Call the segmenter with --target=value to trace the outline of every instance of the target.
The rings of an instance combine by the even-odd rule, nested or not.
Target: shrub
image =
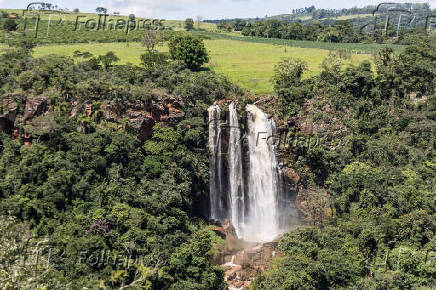
[[[158,67],[167,63],[169,57],[167,53],[163,53],[154,51],[149,51],[141,55],[141,63],[147,70],[148,71],[152,71]]]
[[[16,21],[13,19],[7,19],[4,24],[4,29],[8,31],[16,31],[18,29],[18,25]]]

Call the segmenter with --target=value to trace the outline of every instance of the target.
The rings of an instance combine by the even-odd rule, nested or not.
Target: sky
[[[292,9],[306,7],[314,5],[318,8],[333,8],[337,9],[341,8],[362,7],[368,5],[373,5],[387,1],[380,0],[376,1],[372,0],[336,0],[332,1],[320,0],[210,0],[102,0],[77,0],[73,1],[61,0],[45,0],[44,2],[52,3],[57,5],[62,8],[68,8],[71,10],[75,8],[79,8],[81,12],[94,12],[96,7],[101,6],[108,8],[110,13],[119,12],[124,15],[133,14],[142,17],[149,17],[163,19],[185,19],[189,17],[194,18],[200,16],[205,19],[247,18],[261,17],[289,13]],[[23,9],[32,1],[14,0],[0,0],[0,8],[6,8]],[[407,1],[391,1],[394,2],[409,2],[418,3],[426,2],[436,9],[436,0],[422,1],[411,0]]]

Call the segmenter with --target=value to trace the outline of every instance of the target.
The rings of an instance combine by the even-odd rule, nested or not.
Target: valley
[[[28,15],[15,8],[30,5],[19,0],[15,4],[0,2],[0,42],[0,289],[113,289],[182,290],[411,289],[430,290],[436,288],[436,30],[435,9],[428,3],[385,3],[340,9],[328,1],[318,6],[303,0],[304,8],[279,1],[117,1],[68,3],[31,3]],[[350,0],[349,5],[362,5],[355,0]]]

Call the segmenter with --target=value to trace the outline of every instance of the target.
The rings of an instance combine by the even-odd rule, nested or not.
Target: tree
[[[234,30],[237,31],[242,31],[246,25],[248,23],[244,20],[240,19],[236,19],[234,23],[233,22]]]
[[[213,247],[215,238],[213,233],[209,230],[202,230],[193,234],[193,235],[189,242],[183,245],[172,254],[169,260],[169,271],[176,281],[172,289],[227,289],[227,285],[224,281],[224,275],[223,270],[219,267],[211,267],[210,262],[213,255]]]
[[[191,18],[187,18],[185,21],[185,28],[187,31],[191,31],[194,27],[194,20]]]
[[[129,20],[131,21],[135,21],[136,17],[135,18],[135,14],[129,14]]]
[[[331,207],[330,198],[328,194],[324,191],[319,189],[311,190],[310,189],[301,194],[301,199],[302,199],[301,203],[300,208],[305,215],[307,219],[310,224],[315,225],[323,225],[326,219],[332,214]]]
[[[200,25],[203,19],[203,17],[199,15],[196,17],[197,27],[197,29],[200,29]]]
[[[172,38],[169,43],[169,52],[172,59],[182,61],[189,69],[193,70],[197,70],[205,63],[209,61],[209,57],[207,51],[205,47],[202,39],[198,37],[186,34],[187,35],[178,35]]]
[[[108,9],[103,7],[97,7],[96,10],[97,13],[100,14],[107,14]]]
[[[303,96],[296,96],[294,89],[300,86],[302,76],[305,70],[307,70],[307,64],[303,61],[299,59],[286,59],[276,64],[274,71],[275,73],[273,78],[274,86],[275,91],[277,92],[279,96],[286,99],[298,97],[300,98]]]
[[[156,50],[156,47],[162,44],[164,40],[162,32],[155,30],[146,30],[143,35],[142,42],[142,46],[146,47],[147,52],[152,52]]]
[[[119,59],[115,54],[115,53],[111,51],[107,53],[105,54],[107,55],[99,56],[98,60],[99,59],[103,65],[105,69],[108,69],[114,63],[118,61],[119,61]]]
[[[77,8],[76,8],[74,9],[73,10],[74,13],[78,13],[81,11]]]
[[[221,30],[228,30],[226,31],[230,32],[234,29],[233,28],[232,24],[227,21],[221,21],[221,22],[217,24],[217,28]]]
[[[82,52],[78,50],[77,50],[73,52],[73,57],[78,58],[88,59],[92,57],[94,57],[92,56],[94,55],[87,51],[83,52]]]
[[[20,222],[15,217],[0,215],[0,260],[2,263],[2,274],[0,274],[0,285],[7,285],[12,288],[37,288],[43,286],[47,287],[44,280],[48,272],[53,270],[49,263],[49,258],[45,255],[41,255],[45,247],[46,249],[48,240],[40,239],[34,235],[30,229],[29,224]]]
[[[16,47],[0,55],[0,87],[3,92],[10,87],[19,90],[21,84],[36,91],[1,98],[4,105],[0,110],[12,108],[8,104],[20,104],[16,114],[21,116],[25,109],[21,104],[25,104],[41,91],[45,102],[31,118],[17,125],[20,131],[30,137],[12,139],[10,135],[0,133],[0,285],[11,288],[65,288],[68,282],[70,288],[101,288],[194,289],[225,289],[224,272],[219,266],[213,267],[210,262],[215,253],[216,235],[199,219],[194,206],[207,191],[208,168],[206,152],[194,149],[205,147],[203,113],[206,107],[215,100],[226,98],[235,92],[227,79],[211,71],[191,72],[180,62],[165,66],[148,76],[141,67],[130,65],[111,66],[117,58],[114,53],[98,56],[78,51],[73,52],[78,61],[65,56],[49,56],[36,59],[25,48],[30,49],[33,38],[14,38]],[[143,132],[142,124],[132,122],[125,111],[134,106],[138,116],[170,103],[174,105],[172,121],[164,120]],[[203,106],[187,107],[180,95],[185,92],[192,99],[200,100]],[[103,254],[109,261],[95,264],[81,259]],[[39,257],[30,255],[25,250],[33,251],[44,238]],[[77,102],[73,113],[72,101]],[[148,136],[138,140],[139,134]],[[15,216],[10,221],[6,215]],[[169,91],[174,97],[165,95]],[[192,118],[182,117],[185,113]],[[103,65],[110,71],[102,70]],[[111,111],[111,116],[103,115]]]

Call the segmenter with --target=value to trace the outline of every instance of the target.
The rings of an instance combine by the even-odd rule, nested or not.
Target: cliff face
[[[81,115],[91,118],[97,125],[103,122],[115,123],[118,127],[127,125],[135,131],[139,140],[144,141],[152,137],[153,127],[157,122],[175,123],[184,117],[183,107],[184,105],[180,97],[174,96],[163,95],[155,97],[150,103],[145,103],[140,101],[123,104],[106,100],[100,103],[93,103],[90,101],[80,102],[73,100],[69,102],[71,108],[70,117],[76,119]],[[35,96],[23,98],[22,96],[10,94],[12,95],[5,95],[0,102],[0,130],[10,135],[15,138],[20,137],[26,140],[31,140],[31,133],[26,132],[25,126],[40,116],[50,116],[55,110],[48,96]],[[83,130],[79,126],[78,131]]]
[[[213,231],[226,242],[218,248],[219,252],[212,260],[212,264],[221,266],[225,271],[225,279],[230,289],[248,289],[251,282],[257,275],[266,270],[270,262],[274,259],[283,256],[277,250],[278,240],[273,241],[266,243],[259,243],[247,242],[237,238],[235,228],[229,220],[225,220],[220,223],[214,223]]]
[[[15,97],[14,95],[8,95],[3,98],[0,103],[0,130],[7,133],[7,134],[11,134],[12,133],[15,126],[15,122],[17,117],[18,111],[18,106],[17,102],[14,101]]]

